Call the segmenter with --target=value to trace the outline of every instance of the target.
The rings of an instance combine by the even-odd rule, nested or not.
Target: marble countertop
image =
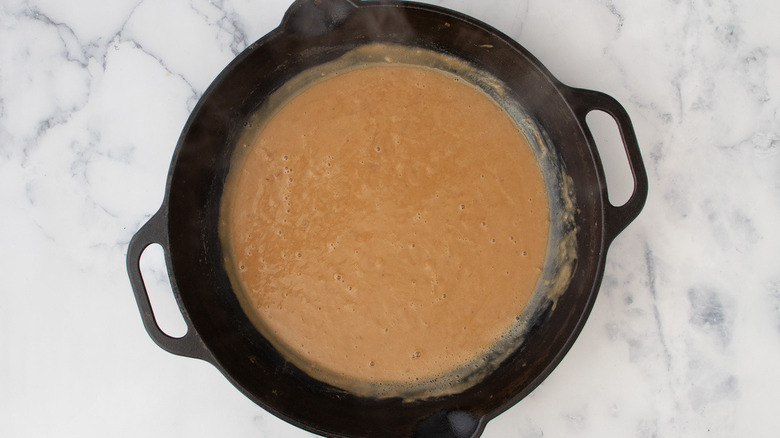
[[[780,432],[780,377],[780,264],[776,255],[780,242],[780,36],[780,3],[772,0],[718,0],[705,2],[602,0],[571,1],[557,0],[449,0],[435,2],[488,22],[526,47],[564,84],[607,92],[621,102],[632,118],[648,172],[650,191],[645,210],[611,245],[601,292],[581,335],[561,364],[532,394],[488,424],[484,437],[771,437]],[[288,437],[310,436],[255,406],[208,363],[171,355],[158,348],[144,332],[125,269],[128,240],[160,205],[173,149],[188,115],[211,81],[241,50],[277,26],[289,3],[266,0],[5,0],[0,3],[0,403],[0,436]],[[174,334],[183,329],[165,279],[162,251],[152,246],[143,257],[144,272],[163,324]],[[620,204],[632,191],[624,157],[609,141],[610,124],[591,126],[601,136],[612,202]]]

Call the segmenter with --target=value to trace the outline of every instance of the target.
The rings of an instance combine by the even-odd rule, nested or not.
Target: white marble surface
[[[780,266],[778,262],[780,194],[780,3],[773,0],[644,1],[614,0],[493,0],[487,1],[450,0],[436,2],[487,21],[526,46],[565,84],[604,91],[621,101],[633,119],[649,175],[650,193],[644,212],[611,246],[602,290],[580,338],[555,372],[526,399],[487,425],[484,437],[775,437],[780,429]],[[154,345],[143,329],[125,270],[125,253],[130,236],[159,208],[172,151],[186,118],[209,83],[238,52],[276,26],[289,3],[265,0],[3,0],[0,4],[0,380],[0,436],[288,437],[309,436],[254,406],[206,362],[169,355]],[[169,331],[182,330],[166,294],[160,251],[152,249],[144,257],[145,271]],[[630,187],[620,155],[606,153],[613,196],[625,196]]]

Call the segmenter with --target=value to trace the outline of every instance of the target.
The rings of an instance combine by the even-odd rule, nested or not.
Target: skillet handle
[[[627,157],[634,184],[634,188],[630,198],[622,206],[615,206],[610,203],[607,196],[605,186],[605,216],[606,236],[609,243],[637,217],[644,206],[648,195],[648,179],[635,132],[630,119],[626,111],[618,101],[606,94],[590,90],[569,88],[569,102],[580,124],[586,133],[591,150],[594,155],[598,156],[596,145],[586,121],[587,114],[594,110],[600,110],[610,115],[617,123]]]
[[[178,338],[172,337],[163,332],[157,323],[154,314],[140,269],[140,258],[145,249],[152,244],[158,244],[168,253],[167,215],[162,208],[142,226],[130,241],[126,260],[128,273],[135,297],[145,329],[154,342],[164,350],[177,355],[202,359],[210,361],[211,355],[197,333],[193,328],[186,312],[182,312],[187,327],[187,331],[184,336]],[[172,280],[171,284],[175,291],[175,286]],[[181,312],[181,303],[179,307]]]

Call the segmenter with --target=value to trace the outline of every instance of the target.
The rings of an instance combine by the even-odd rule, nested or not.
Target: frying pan
[[[609,244],[640,213],[647,196],[647,177],[629,116],[617,101],[602,93],[569,87],[556,80],[527,50],[492,27],[460,13],[434,6],[407,2],[332,0],[299,0],[289,8],[279,27],[254,43],[232,61],[204,93],[184,127],[173,156],[161,208],[136,232],[128,247],[127,269],[144,325],[151,338],[165,351],[210,362],[239,390],[264,409],[302,429],[328,436],[364,436],[475,437],[481,434],[487,422],[525,397],[548,376],[569,350],[587,319],[599,289]],[[465,61],[499,79],[544,136],[547,147],[565,173],[576,208],[573,213],[576,258],[565,290],[543,308],[525,334],[524,342],[508,354],[495,369],[477,383],[459,392],[412,400],[360,396],[316,380],[285,360],[251,323],[238,302],[224,266],[218,227],[221,198],[238,136],[268,97],[299,73],[334,60],[359,47],[377,42],[435,51]],[[635,188],[629,200],[621,206],[610,205],[602,164],[584,117],[595,109],[611,114],[620,130]],[[186,335],[176,338],[166,335],[156,323],[138,263],[143,252],[152,243],[163,247],[172,289],[187,326]]]

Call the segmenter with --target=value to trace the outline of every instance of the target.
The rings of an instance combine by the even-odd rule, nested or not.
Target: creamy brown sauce
[[[513,327],[535,290],[546,259],[550,215],[544,181],[533,151],[511,117],[483,92],[455,76],[416,65],[373,65],[343,72],[314,83],[282,105],[267,121],[230,172],[223,204],[221,227],[227,266],[243,307],[261,332],[291,361],[314,376],[346,388],[354,383],[402,385],[437,378],[470,363],[476,363]]]

